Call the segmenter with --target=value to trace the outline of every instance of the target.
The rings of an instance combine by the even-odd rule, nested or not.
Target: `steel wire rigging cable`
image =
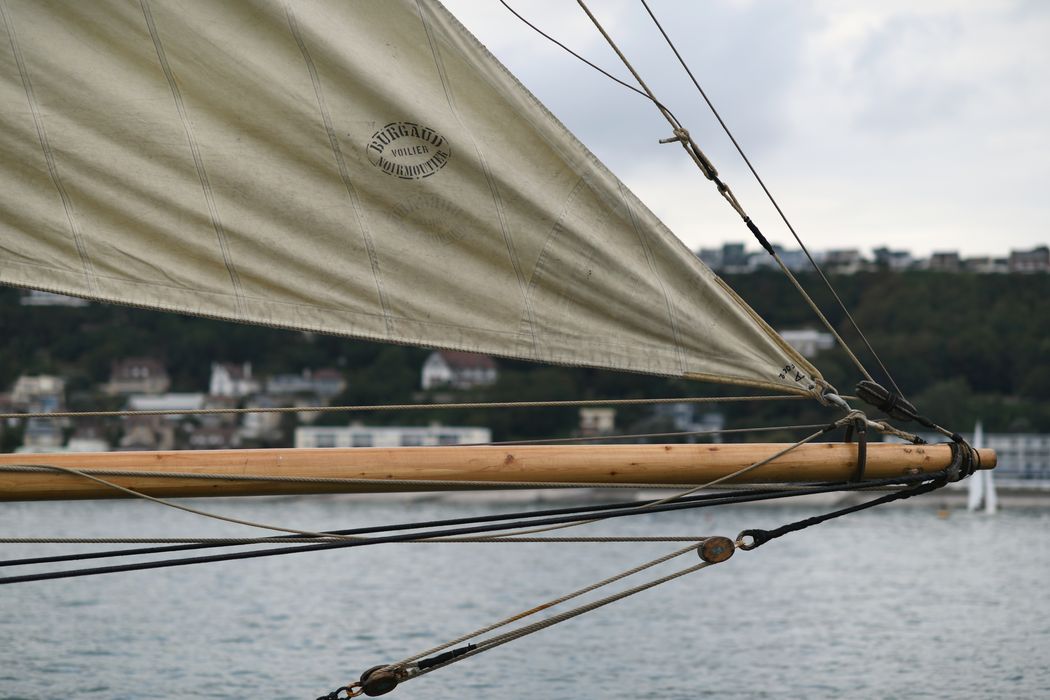
[[[698,491],[735,478],[773,461],[792,450],[825,434],[836,428],[856,421],[859,412],[852,411],[844,417],[825,426],[819,430],[766,458],[721,477],[677,494],[641,504],[634,504],[634,511],[655,512],[668,509],[669,505],[689,505],[698,500],[708,500],[721,503],[761,500],[770,494],[756,491],[751,492],[741,498],[716,494],[714,498],[701,497],[689,498]],[[348,532],[317,532],[287,528],[211,513],[140,493],[83,471],[64,467],[38,465],[32,468],[64,472],[94,481],[131,496],[139,497],[152,502],[201,516],[263,529],[289,532],[295,535],[326,540],[349,540],[353,543],[363,544],[361,538],[355,537]],[[569,517],[515,523],[507,527],[439,534],[427,533],[426,537],[468,535],[486,531],[524,527],[533,528],[537,525],[543,525],[538,529],[518,530],[510,535],[526,535],[590,523],[603,519],[607,516],[596,518],[582,519]],[[805,489],[773,490],[774,496],[783,497],[803,493]],[[325,544],[314,544],[294,551],[312,551],[319,546],[323,548]],[[257,552],[242,554],[232,558],[267,555]],[[165,551],[180,551],[195,545],[183,545]],[[562,512],[583,513],[588,509],[570,509]],[[388,541],[409,541],[413,536],[409,536]],[[222,560],[214,558],[197,558],[201,561]],[[367,540],[368,543],[379,543],[379,540]],[[151,565],[139,568],[156,568]],[[2,582],[16,582],[6,579]],[[166,565],[179,565],[174,562]]]
[[[504,0],[500,0],[501,4],[526,25],[579,60],[621,85],[646,97],[655,104],[674,129],[675,137],[662,142],[679,141],[690,157],[707,178],[716,184],[719,192],[742,218],[749,229],[763,247],[773,258],[823,324],[832,334],[865,379],[874,381],[873,377],[847,343],[841,336],[752,221],[727,185],[719,177],[717,171],[670,110],[658,99],[587,6],[583,0],[576,1],[613,50],[639,83],[641,90],[610,74],[540,29],[517,12]],[[853,324],[895,388],[896,384],[878,356],[847,310],[821,269],[816,264],[764,184],[752,167],[754,174],[795,237]]]
[[[298,542],[331,539],[328,535],[367,535],[413,529],[422,529],[564,515],[585,515],[605,511],[626,510],[655,505],[659,499],[644,501],[630,501],[498,514],[355,528],[322,532],[320,538],[291,535],[262,538],[219,538],[213,542],[194,539],[189,543],[172,546],[110,550],[18,559],[0,560],[0,567],[124,556],[147,555],[261,543]],[[753,502],[822,493],[877,490],[910,482],[921,477],[913,476],[855,483],[845,482],[769,487],[757,489],[741,489],[719,493],[684,497],[675,502],[717,505]],[[122,542],[135,543],[167,542],[167,538],[48,538],[64,544],[105,544],[118,539]],[[39,543],[33,538],[3,538],[1,543]],[[516,537],[514,541],[532,541]],[[546,542],[555,538],[541,538]]]
[[[876,360],[885,375],[892,384],[898,395],[905,397],[892,375],[844,303],[834,287],[806,246],[792,224],[744,151],[720,114],[702,87],[676,46],[667,33],[646,0],[639,0],[712,113],[742,159],[813,267],[819,275],[870,353]]]
[[[411,533],[368,538],[329,540],[299,546],[279,547],[215,555],[140,562],[118,565],[12,576],[0,578],[0,584],[10,584],[182,566],[187,565],[257,558],[352,547],[408,542],[477,535],[539,525],[553,525],[577,522],[581,516],[578,511],[567,515],[514,520],[506,523],[447,528],[419,533]],[[738,503],[743,503],[844,490],[862,490],[869,487],[864,483],[849,485],[816,486],[787,492],[749,493],[729,496],[718,494],[710,498],[652,505],[632,503],[616,504],[601,516],[603,520],[644,514],[693,509]],[[879,482],[879,486],[929,481],[936,474],[924,474]],[[48,561],[61,561],[102,556],[122,556],[131,550],[114,550],[106,554],[90,553],[86,555],[60,555],[69,559]],[[224,545],[180,545],[177,550],[210,548]],[[27,560],[1,563],[6,566],[45,562]]]
[[[521,401],[384,404],[362,405],[258,407],[181,409],[128,409],[124,410],[0,413],[0,419],[38,418],[47,419],[94,417],[237,414],[260,413],[358,412],[417,410],[502,409],[545,408],[633,405],[652,405],[682,403],[735,403],[757,401],[806,400],[810,397],[799,395],[754,395],[748,396],[680,397]]]
[[[736,548],[751,550],[773,539],[844,515],[927,492],[943,486],[948,478],[948,471],[923,475],[918,483],[873,500],[786,525],[773,531],[745,530],[734,541],[721,537],[702,538],[695,548],[703,562],[527,625],[427,659],[422,658],[467,640],[550,608],[556,605],[692,551],[692,546],[678,550],[504,619],[392,664],[376,666],[364,673],[360,680],[341,687],[317,700],[337,699],[345,691],[347,697],[355,697],[362,694],[377,695],[388,692],[401,683],[418,677],[612,603],[728,559]],[[711,552],[705,551],[709,542],[717,545]]]
[[[640,503],[620,503],[558,510],[566,515],[529,517],[496,524],[491,523],[511,516],[480,516],[486,524],[369,538],[354,538],[338,534],[340,541],[329,540],[295,547],[273,548],[228,554],[146,562],[0,578],[0,584],[6,584],[178,566],[189,564],[245,559],[313,551],[380,544],[475,536],[485,533],[533,527],[580,523],[581,514],[603,509],[607,511],[585,522],[643,514],[691,509],[736,503],[743,503],[835,491],[852,490],[928,481],[935,475],[921,474],[877,481],[813,486],[783,491],[749,492],[738,494],[714,494],[684,498],[679,501],[658,500]],[[64,559],[48,559],[56,561],[209,548],[222,545],[202,544],[134,551],[122,550],[82,555],[61,555]],[[44,562],[38,559],[2,562],[3,566]],[[384,531],[433,526],[409,524],[390,528]],[[381,532],[385,528],[367,528],[340,532]],[[334,533],[317,533],[322,538],[331,537]],[[479,522],[474,519],[462,522]]]

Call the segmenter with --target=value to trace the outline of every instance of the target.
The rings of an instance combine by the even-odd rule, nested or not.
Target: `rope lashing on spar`
[[[845,442],[850,443],[853,439],[855,432],[858,446],[856,469],[850,479],[851,482],[858,482],[863,481],[866,464],[867,452],[867,419],[864,417],[857,417],[847,425],[845,433]]]

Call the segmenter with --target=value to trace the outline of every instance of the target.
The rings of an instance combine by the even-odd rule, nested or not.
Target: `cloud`
[[[879,2],[816,0],[806,3],[775,3],[744,0],[697,3],[650,0],[651,6],[806,241],[812,248],[902,246],[923,254],[935,249],[958,249],[967,254],[1005,254],[1009,248],[1031,247],[1050,240],[1050,171],[1045,154],[1050,152],[1050,83],[1044,76],[1050,57],[1050,4],[1038,2],[891,0]],[[711,186],[696,173],[679,148],[654,143],[670,129],[650,104],[586,67],[525,27],[497,3],[450,0],[445,4],[691,247],[749,237]],[[769,236],[787,243],[791,239],[638,2],[593,0],[589,4],[659,96],[686,125]],[[620,77],[628,74],[575,4],[558,0],[515,0],[510,4],[538,25]]]

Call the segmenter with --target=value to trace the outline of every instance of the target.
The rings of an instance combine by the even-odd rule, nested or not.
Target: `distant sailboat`
[[[994,514],[997,510],[997,496],[992,473],[988,470],[978,470],[968,480],[969,488],[967,509],[973,513],[983,506],[985,513]],[[979,420],[975,426],[974,437],[972,445],[975,449],[983,448],[983,426]]]

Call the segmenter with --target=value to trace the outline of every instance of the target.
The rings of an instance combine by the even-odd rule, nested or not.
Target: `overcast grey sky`
[[[1012,248],[1027,248],[1050,242],[1050,3],[1039,0],[650,0],[651,6],[805,241],[811,248],[892,246],[919,254],[956,249],[967,255],[1004,255]],[[692,248],[749,239],[748,231],[677,146],[657,146],[656,140],[671,134],[652,104],[594,72],[529,30],[494,0],[444,0],[449,9]],[[663,101],[678,115],[772,242],[794,243],[655,29],[638,0],[588,0],[589,5]],[[626,78],[626,72],[573,0],[508,0],[513,7],[549,33],[613,73]]]

